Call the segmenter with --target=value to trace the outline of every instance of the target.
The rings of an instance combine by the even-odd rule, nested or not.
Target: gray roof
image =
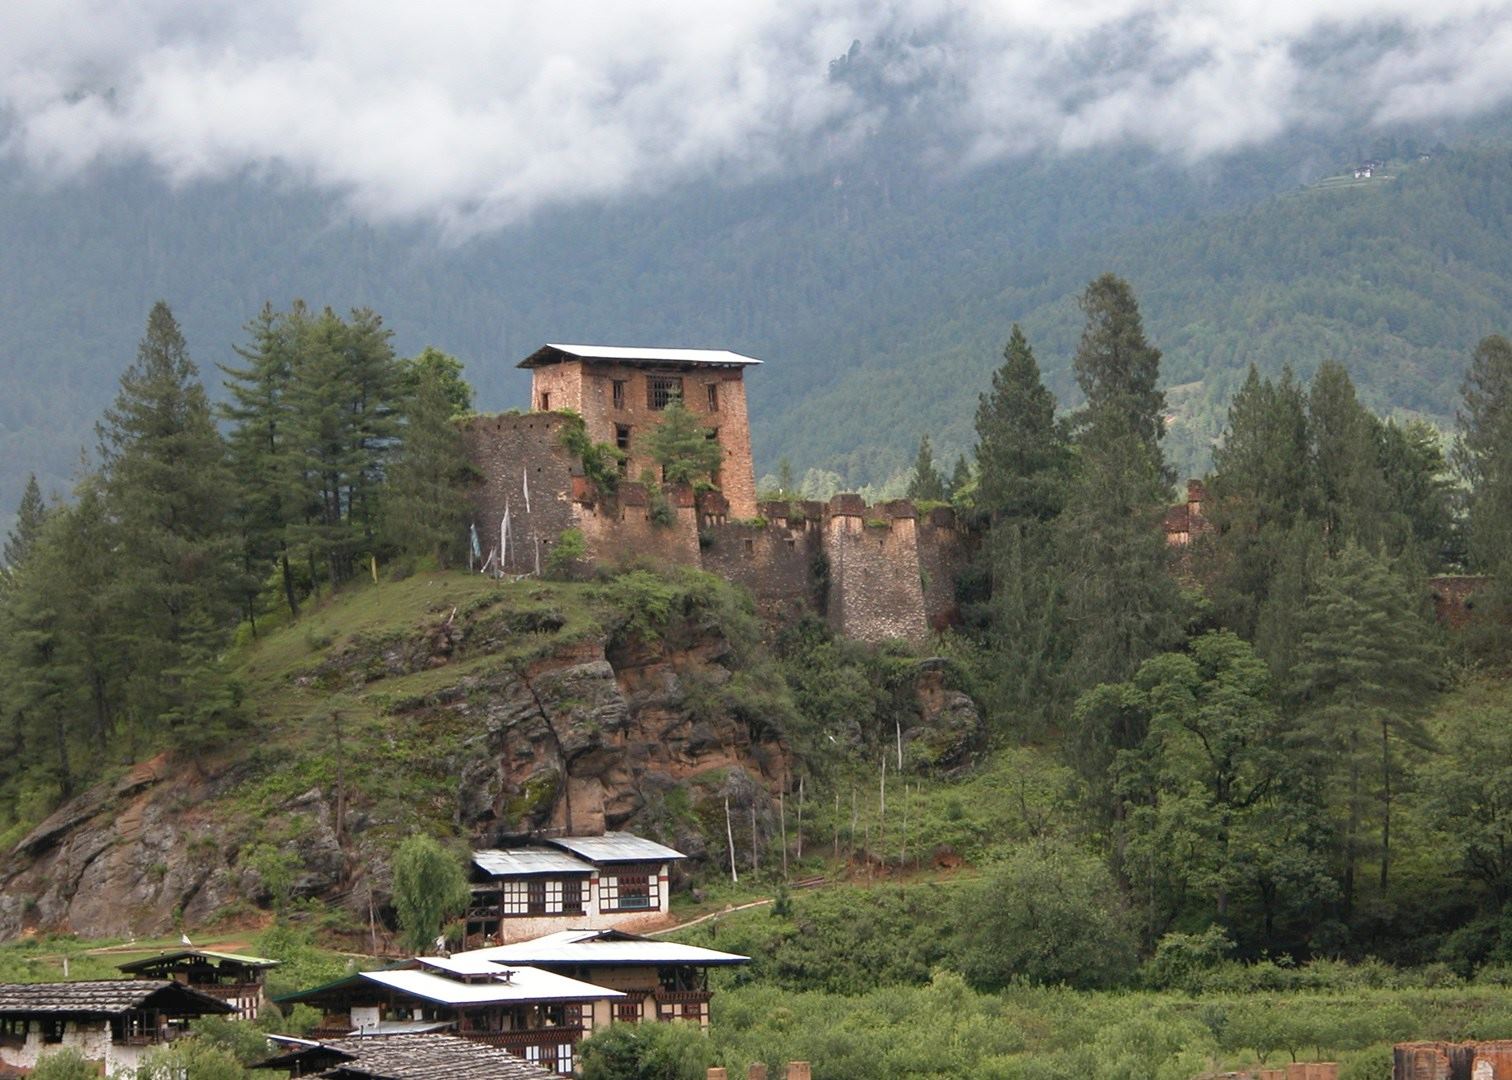
[[[593,867],[567,853],[547,848],[531,848],[527,849],[488,849],[473,852],[473,863],[487,873],[496,877],[559,874],[591,874]]]
[[[324,1063],[334,1057],[339,1060],[320,1075],[333,1078],[369,1078],[373,1080],[556,1080],[556,1074],[538,1065],[534,1065],[502,1049],[480,1044],[449,1034],[425,1033],[335,1039],[317,1043],[297,1042],[292,1050],[265,1063],[263,1067],[291,1067],[304,1061]]]
[[[652,348],[600,345],[548,343],[516,365],[523,368],[531,368],[570,359],[609,360],[632,364],[717,367],[739,367],[762,364],[758,359],[726,350],[674,348]]]
[[[78,1015],[105,1016],[145,1007],[152,1007],[174,1015],[224,1014],[234,1011],[231,1005],[171,980],[119,979],[54,983],[0,984],[0,1016],[43,1015]]]
[[[635,862],[663,862],[684,859],[684,855],[676,850],[626,832],[607,832],[600,836],[586,836],[553,838],[546,841],[593,863]]]

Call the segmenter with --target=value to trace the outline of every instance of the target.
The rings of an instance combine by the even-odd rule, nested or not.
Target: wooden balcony
[[[512,1031],[460,1031],[456,1033],[469,1040],[505,1049],[519,1056],[524,1056],[527,1047],[554,1048],[566,1043],[575,1044],[581,1040],[585,1032],[584,1027],[563,1025],[543,1028]]]

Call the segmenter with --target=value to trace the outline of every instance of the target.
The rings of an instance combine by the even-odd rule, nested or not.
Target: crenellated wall
[[[611,496],[595,490],[560,440],[568,419],[550,412],[471,418],[461,425],[469,457],[480,478],[474,490],[475,519],[484,555],[500,546],[500,523],[508,509],[511,537],[505,571],[529,574],[547,565],[552,547],[566,528],[581,530],[589,563],[617,568],[641,565],[698,567],[750,590],[763,617],[777,626],[811,612],[824,617],[836,632],[872,643],[894,638],[917,641],[957,620],[955,580],[966,559],[965,545],[953,511],[939,508],[920,518],[912,503],[902,500],[869,506],[857,495],[837,495],[828,502],[763,502],[754,518],[733,516],[729,498],[715,491],[698,495],[685,488],[652,489],[625,480]],[[668,505],[662,521],[654,520],[654,505],[663,499]]]

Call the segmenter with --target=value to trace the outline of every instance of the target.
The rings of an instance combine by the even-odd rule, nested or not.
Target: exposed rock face
[[[579,638],[528,664],[502,664],[479,675],[475,666],[439,691],[392,706],[394,725],[462,717],[467,735],[437,757],[437,767],[456,780],[454,822],[477,846],[507,843],[544,831],[588,833],[625,828],[669,842],[696,861],[711,853],[723,859],[724,805],[735,813],[737,838],[755,828],[768,838],[778,834],[776,794],[790,785],[791,755],[774,733],[753,737],[751,725],[720,704],[729,645],[717,632],[685,627],[676,642]],[[34,927],[113,936],[160,934],[181,924],[194,927],[237,905],[262,906],[308,896],[346,905],[361,922],[388,902],[391,839],[413,826],[367,794],[325,783],[272,803],[241,805],[255,770],[246,758],[218,764],[158,758],[139,764],[121,781],[97,786],[65,804],[0,861],[0,940]],[[349,643],[296,681],[303,686],[350,688],[394,675],[446,667],[460,657],[490,655],[514,634],[552,632],[553,626],[517,625],[493,611],[458,620],[454,611],[408,636]],[[923,661],[914,687],[919,719],[901,732],[913,767],[951,771],[966,766],[984,737],[980,717],[966,695],[947,688],[945,662]]]

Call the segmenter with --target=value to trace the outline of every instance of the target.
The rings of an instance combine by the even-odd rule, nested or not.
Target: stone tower
[[[572,409],[582,416],[592,441],[612,443],[628,456],[626,473],[632,480],[656,466],[645,449],[645,436],[659,423],[661,411],[677,396],[703,423],[725,452],[723,464],[715,480],[729,504],[732,517],[755,518],[757,511],[755,485],[743,376],[745,368],[762,361],[725,350],[663,349],[589,345],[546,344],[517,365],[533,371],[532,410]]]

